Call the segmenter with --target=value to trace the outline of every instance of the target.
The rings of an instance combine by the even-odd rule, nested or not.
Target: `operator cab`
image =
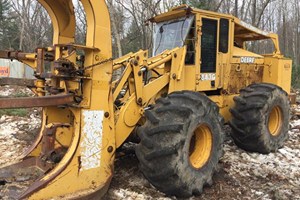
[[[177,47],[181,47],[185,45],[187,46],[187,53],[185,63],[188,64],[195,64],[195,40],[196,42],[195,33],[195,19],[194,15],[187,17],[183,17],[178,19],[166,21],[155,24],[154,31],[154,37],[153,56],[160,54],[166,50],[170,50]]]
[[[182,7],[186,10],[178,9],[171,10],[170,15],[162,15],[154,18],[153,22],[155,22],[154,34],[153,56],[156,56],[162,53],[166,50],[170,50],[179,47],[186,46],[187,50],[185,61],[185,65],[190,68],[194,66],[196,73],[195,77],[189,77],[190,80],[194,79],[196,87],[200,90],[216,90],[220,87],[218,78],[220,75],[217,69],[218,62],[222,62],[222,59],[225,59],[229,57],[222,58],[220,54],[228,54],[230,46],[229,43],[229,28],[230,24],[228,18],[223,18],[216,16],[210,16],[210,17],[203,15],[197,11],[189,10],[189,7]]]
[[[262,71],[264,67],[265,58],[274,56],[281,57],[277,35],[260,30],[246,23],[231,15],[217,13],[193,8],[184,5],[173,9],[170,12],[161,14],[149,20],[154,23],[154,34],[153,56],[157,56],[167,50],[171,50],[177,47],[181,47],[186,46],[187,51],[185,59],[185,66],[189,73],[188,77],[191,91],[196,87],[196,91],[203,91],[210,95],[219,95],[224,90],[228,93],[237,93],[239,89],[245,87],[249,81],[247,77],[250,77],[244,74],[245,71],[251,71],[252,82],[262,82]],[[252,44],[257,41],[264,41],[269,39],[272,44],[268,45],[274,49],[273,54],[267,55],[260,55],[268,52],[255,53],[248,50],[246,44],[248,43]],[[224,79],[224,73],[229,74],[230,79]],[[233,84],[232,79],[239,79],[239,82]],[[236,69],[237,73],[229,68]]]

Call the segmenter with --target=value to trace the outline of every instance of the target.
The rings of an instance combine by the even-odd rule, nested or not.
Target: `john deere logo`
[[[239,62],[244,63],[255,63],[255,58],[253,57],[241,57],[241,61]]]

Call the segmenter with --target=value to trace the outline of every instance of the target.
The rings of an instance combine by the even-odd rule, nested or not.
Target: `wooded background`
[[[107,0],[111,16],[113,52],[115,58],[123,55],[129,52],[134,52],[140,49],[151,49],[152,45],[152,33],[153,25],[145,23],[148,19],[173,7],[184,3],[198,8],[231,14],[236,16],[246,22],[264,30],[277,33],[279,34],[281,51],[285,56],[293,59],[293,86],[299,88],[300,86],[300,51],[298,47],[300,43],[300,0]],[[38,4],[36,0],[0,0],[0,50],[8,49],[21,50],[27,52],[32,52],[37,47],[51,45],[52,41],[52,26],[48,15],[42,6]],[[77,18],[77,28],[76,43],[84,44],[86,23],[84,14],[79,0],[73,0]],[[268,52],[268,48],[263,50]]]

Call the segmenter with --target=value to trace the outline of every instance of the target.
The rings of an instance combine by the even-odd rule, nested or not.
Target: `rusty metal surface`
[[[23,153],[21,157],[24,158],[28,156],[40,143],[42,139],[43,135],[43,132],[40,131],[39,134],[31,146]]]
[[[73,94],[69,94],[65,95],[55,95],[42,97],[38,97],[18,98],[0,98],[0,109],[7,108],[24,108],[41,107],[56,106],[65,105],[69,104],[74,103],[74,98]]]
[[[65,170],[72,160],[79,143],[79,133],[76,137],[75,135],[73,139],[72,145],[69,149],[69,152],[66,158],[65,157],[65,161],[57,165],[54,171],[48,173],[47,177],[42,178],[33,183],[30,187],[19,196],[18,195],[18,199],[23,199],[27,198],[35,192],[41,189],[42,188],[57,177],[57,176]]]
[[[9,58],[9,51],[5,51],[1,50],[0,53],[0,58]]]
[[[47,184],[50,182],[56,177],[66,168],[69,163],[68,161],[64,167],[60,169],[48,179],[44,179],[42,178],[38,180],[32,184],[31,183],[30,187],[19,196],[18,199],[23,199],[27,198],[31,195],[38,190],[42,188]]]
[[[39,175],[39,176],[43,174],[50,169],[53,168],[53,165],[45,162],[42,162],[39,158],[33,157],[25,159],[24,160],[18,163],[5,167],[0,169],[0,180],[18,179],[18,176],[26,175],[29,176],[29,175],[36,176],[38,173]]]
[[[34,81],[36,80],[32,79],[28,79],[14,78],[13,78],[0,78],[0,86],[9,85],[23,86],[30,87],[35,87]]]
[[[240,90],[244,88],[253,83],[260,83],[262,82],[263,74],[263,65],[249,64],[233,64],[229,75],[229,79],[228,88],[226,88],[230,94],[238,94]]]
[[[42,148],[40,156],[42,160],[47,161],[54,163],[58,163],[63,157],[67,149],[67,147],[62,147],[64,146],[62,144],[61,147],[56,148],[55,145],[56,141],[57,143],[56,136],[56,132],[59,127],[68,127],[71,125],[67,124],[51,124],[51,126],[46,125],[48,126],[44,129],[42,139]],[[65,148],[65,152],[64,149],[64,148]]]
[[[290,104],[296,104],[297,100],[296,101],[297,94],[295,93],[291,93],[289,96]]]
[[[81,45],[76,44],[72,43],[68,43],[70,44],[56,44],[55,46],[61,47],[65,47],[69,49],[85,49],[99,51],[101,50],[98,48],[92,47]]]
[[[54,144],[56,132],[57,128],[62,127],[69,127],[69,124],[49,124],[40,135],[42,135],[42,151],[39,157],[26,157],[20,162],[0,169],[0,181],[5,182],[3,183],[19,180],[21,180],[23,176],[30,177],[30,181],[35,181],[30,187],[22,191],[12,191],[12,194],[14,197],[21,196],[17,199],[23,199],[29,195],[36,191],[36,187],[40,188],[50,181],[63,171],[69,162],[65,163],[64,167],[55,173],[48,179],[42,179],[46,174],[55,167],[57,163],[55,161],[51,160],[52,152],[54,152],[55,144]]]
[[[44,73],[44,49],[40,48],[38,49],[37,50],[37,67],[36,74],[38,75],[42,75],[40,74]]]
[[[7,59],[26,60],[33,60],[36,58],[30,58],[26,56],[32,53],[26,53],[19,51],[5,51],[1,50],[0,53],[0,58]]]
[[[43,176],[47,171],[51,170],[54,166],[54,165],[50,163],[44,162],[38,158],[34,157],[30,157],[30,158],[25,159],[20,162],[0,169],[0,181],[4,183],[18,182],[22,182],[24,179],[32,181],[36,180]],[[19,188],[17,188],[10,191],[10,197],[15,197],[12,199],[14,199],[25,191],[26,190]]]

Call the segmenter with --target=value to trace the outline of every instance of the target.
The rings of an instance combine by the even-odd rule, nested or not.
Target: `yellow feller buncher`
[[[135,149],[142,173],[157,189],[169,195],[184,197],[200,194],[204,184],[212,184],[212,177],[222,153],[222,145],[224,136],[223,123],[229,123],[232,128],[232,138],[237,145],[245,150],[266,153],[275,151],[283,145],[288,136],[289,110],[289,94],[290,90],[292,62],[281,54],[277,35],[260,30],[232,16],[191,8],[184,5],[148,20],[154,24],[154,43],[151,57],[146,49],[112,60],[111,34],[109,13],[104,0],[81,0],[86,15],[87,25],[86,45],[78,45],[74,43],[75,29],[75,20],[74,7],[71,0],[38,0],[50,14],[54,30],[53,47],[37,48],[34,53],[25,53],[17,51],[1,51],[0,57],[19,60],[34,69],[36,78],[33,89],[37,97],[9,99],[0,99],[0,108],[43,107],[43,116],[41,132],[31,147],[25,152],[21,161],[0,170],[0,180],[28,173],[37,176],[37,180],[16,199],[98,199],[106,193],[113,175],[116,150],[133,134],[137,133],[141,141]],[[268,39],[274,45],[274,52],[268,55],[260,55],[247,50],[245,43]],[[122,68],[123,72],[119,80],[113,81],[113,73]],[[20,81],[6,81],[20,84]]]

